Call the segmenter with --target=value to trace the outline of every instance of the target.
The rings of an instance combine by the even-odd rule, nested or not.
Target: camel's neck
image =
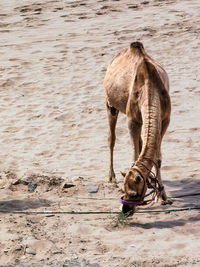
[[[157,155],[159,151],[157,150],[160,148],[161,136],[161,114],[160,99],[159,94],[157,89],[152,86],[154,85],[150,85],[149,81],[145,83],[144,98],[144,100],[141,105],[141,109],[143,125],[143,130],[142,128],[143,136],[143,144],[141,153],[140,153],[138,161],[142,161],[148,169],[152,170],[151,169],[153,166],[153,162],[155,162]]]

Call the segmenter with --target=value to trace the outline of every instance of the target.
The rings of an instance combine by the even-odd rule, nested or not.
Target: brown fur
[[[146,192],[147,188],[145,181],[149,176],[154,163],[155,162],[161,163],[161,153],[160,149],[162,139],[169,124],[171,108],[169,93],[169,83],[167,74],[160,64],[147,55],[141,42],[133,42],[130,47],[119,52],[113,59],[108,67],[103,84],[105,92],[109,125],[109,134],[108,139],[110,150],[110,165],[108,181],[115,182],[115,173],[113,167],[113,153],[115,142],[115,129],[118,113],[119,111],[126,114],[128,123],[129,130],[134,152],[133,159],[135,163],[135,167],[131,168],[125,176],[124,188],[125,192],[125,199],[131,199],[133,196],[141,198],[141,192]],[[161,193],[161,198],[164,204],[172,202],[167,198],[164,188]],[[162,184],[160,172],[160,168],[158,168],[158,178],[161,188]],[[140,135],[143,131],[143,136]]]

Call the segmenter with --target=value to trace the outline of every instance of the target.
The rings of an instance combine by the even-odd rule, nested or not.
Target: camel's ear
[[[123,177],[127,176],[126,175],[126,173],[124,172],[120,172]]]

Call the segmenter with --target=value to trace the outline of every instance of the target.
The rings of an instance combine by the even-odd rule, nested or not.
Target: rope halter
[[[131,169],[133,169],[137,171],[140,175],[142,178],[144,182],[143,190],[139,200],[124,200],[123,197],[120,199],[120,203],[124,205],[135,206],[140,206],[149,204],[155,200],[156,196],[160,195],[161,192],[164,188],[164,186],[161,186],[158,179],[158,167],[156,163],[152,160],[147,158],[147,159],[152,161],[154,166],[156,170],[156,174],[149,169],[144,163],[140,161],[139,163],[150,172],[148,173],[150,174],[148,178],[145,178],[140,168],[134,164],[132,165]],[[147,194],[145,196],[145,190],[146,184],[148,188],[153,188],[153,190]],[[148,200],[144,200],[147,196],[152,195],[152,199]]]

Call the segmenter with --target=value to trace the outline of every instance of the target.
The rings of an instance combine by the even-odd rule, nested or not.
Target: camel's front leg
[[[116,124],[119,111],[113,107],[110,107],[107,103],[107,110],[109,126],[108,139],[108,143],[110,152],[109,169],[109,173],[107,181],[110,182],[116,182],[115,174],[113,166],[113,154],[116,137],[115,132]]]
[[[133,163],[137,160],[141,151],[142,147],[141,131],[141,127],[138,123],[134,121],[130,118],[128,118],[128,125],[129,131],[131,142],[133,149]]]
[[[164,188],[161,177],[161,157],[159,157],[159,159],[157,161],[157,167],[158,165],[157,174],[157,178],[159,183],[159,187],[161,188],[160,196],[159,194],[158,201],[163,205],[165,205],[170,204],[170,206],[173,202],[167,195]]]
[[[157,152],[157,163],[158,169],[157,177],[159,184],[160,188],[163,188],[160,193],[159,199],[158,199],[161,203],[163,205],[170,204],[170,206],[173,202],[167,195],[164,188],[161,177],[161,162],[162,164],[161,155],[161,141],[159,146],[159,148]],[[161,140],[162,142],[162,139],[166,131],[169,124],[169,120],[167,119],[162,122]]]

